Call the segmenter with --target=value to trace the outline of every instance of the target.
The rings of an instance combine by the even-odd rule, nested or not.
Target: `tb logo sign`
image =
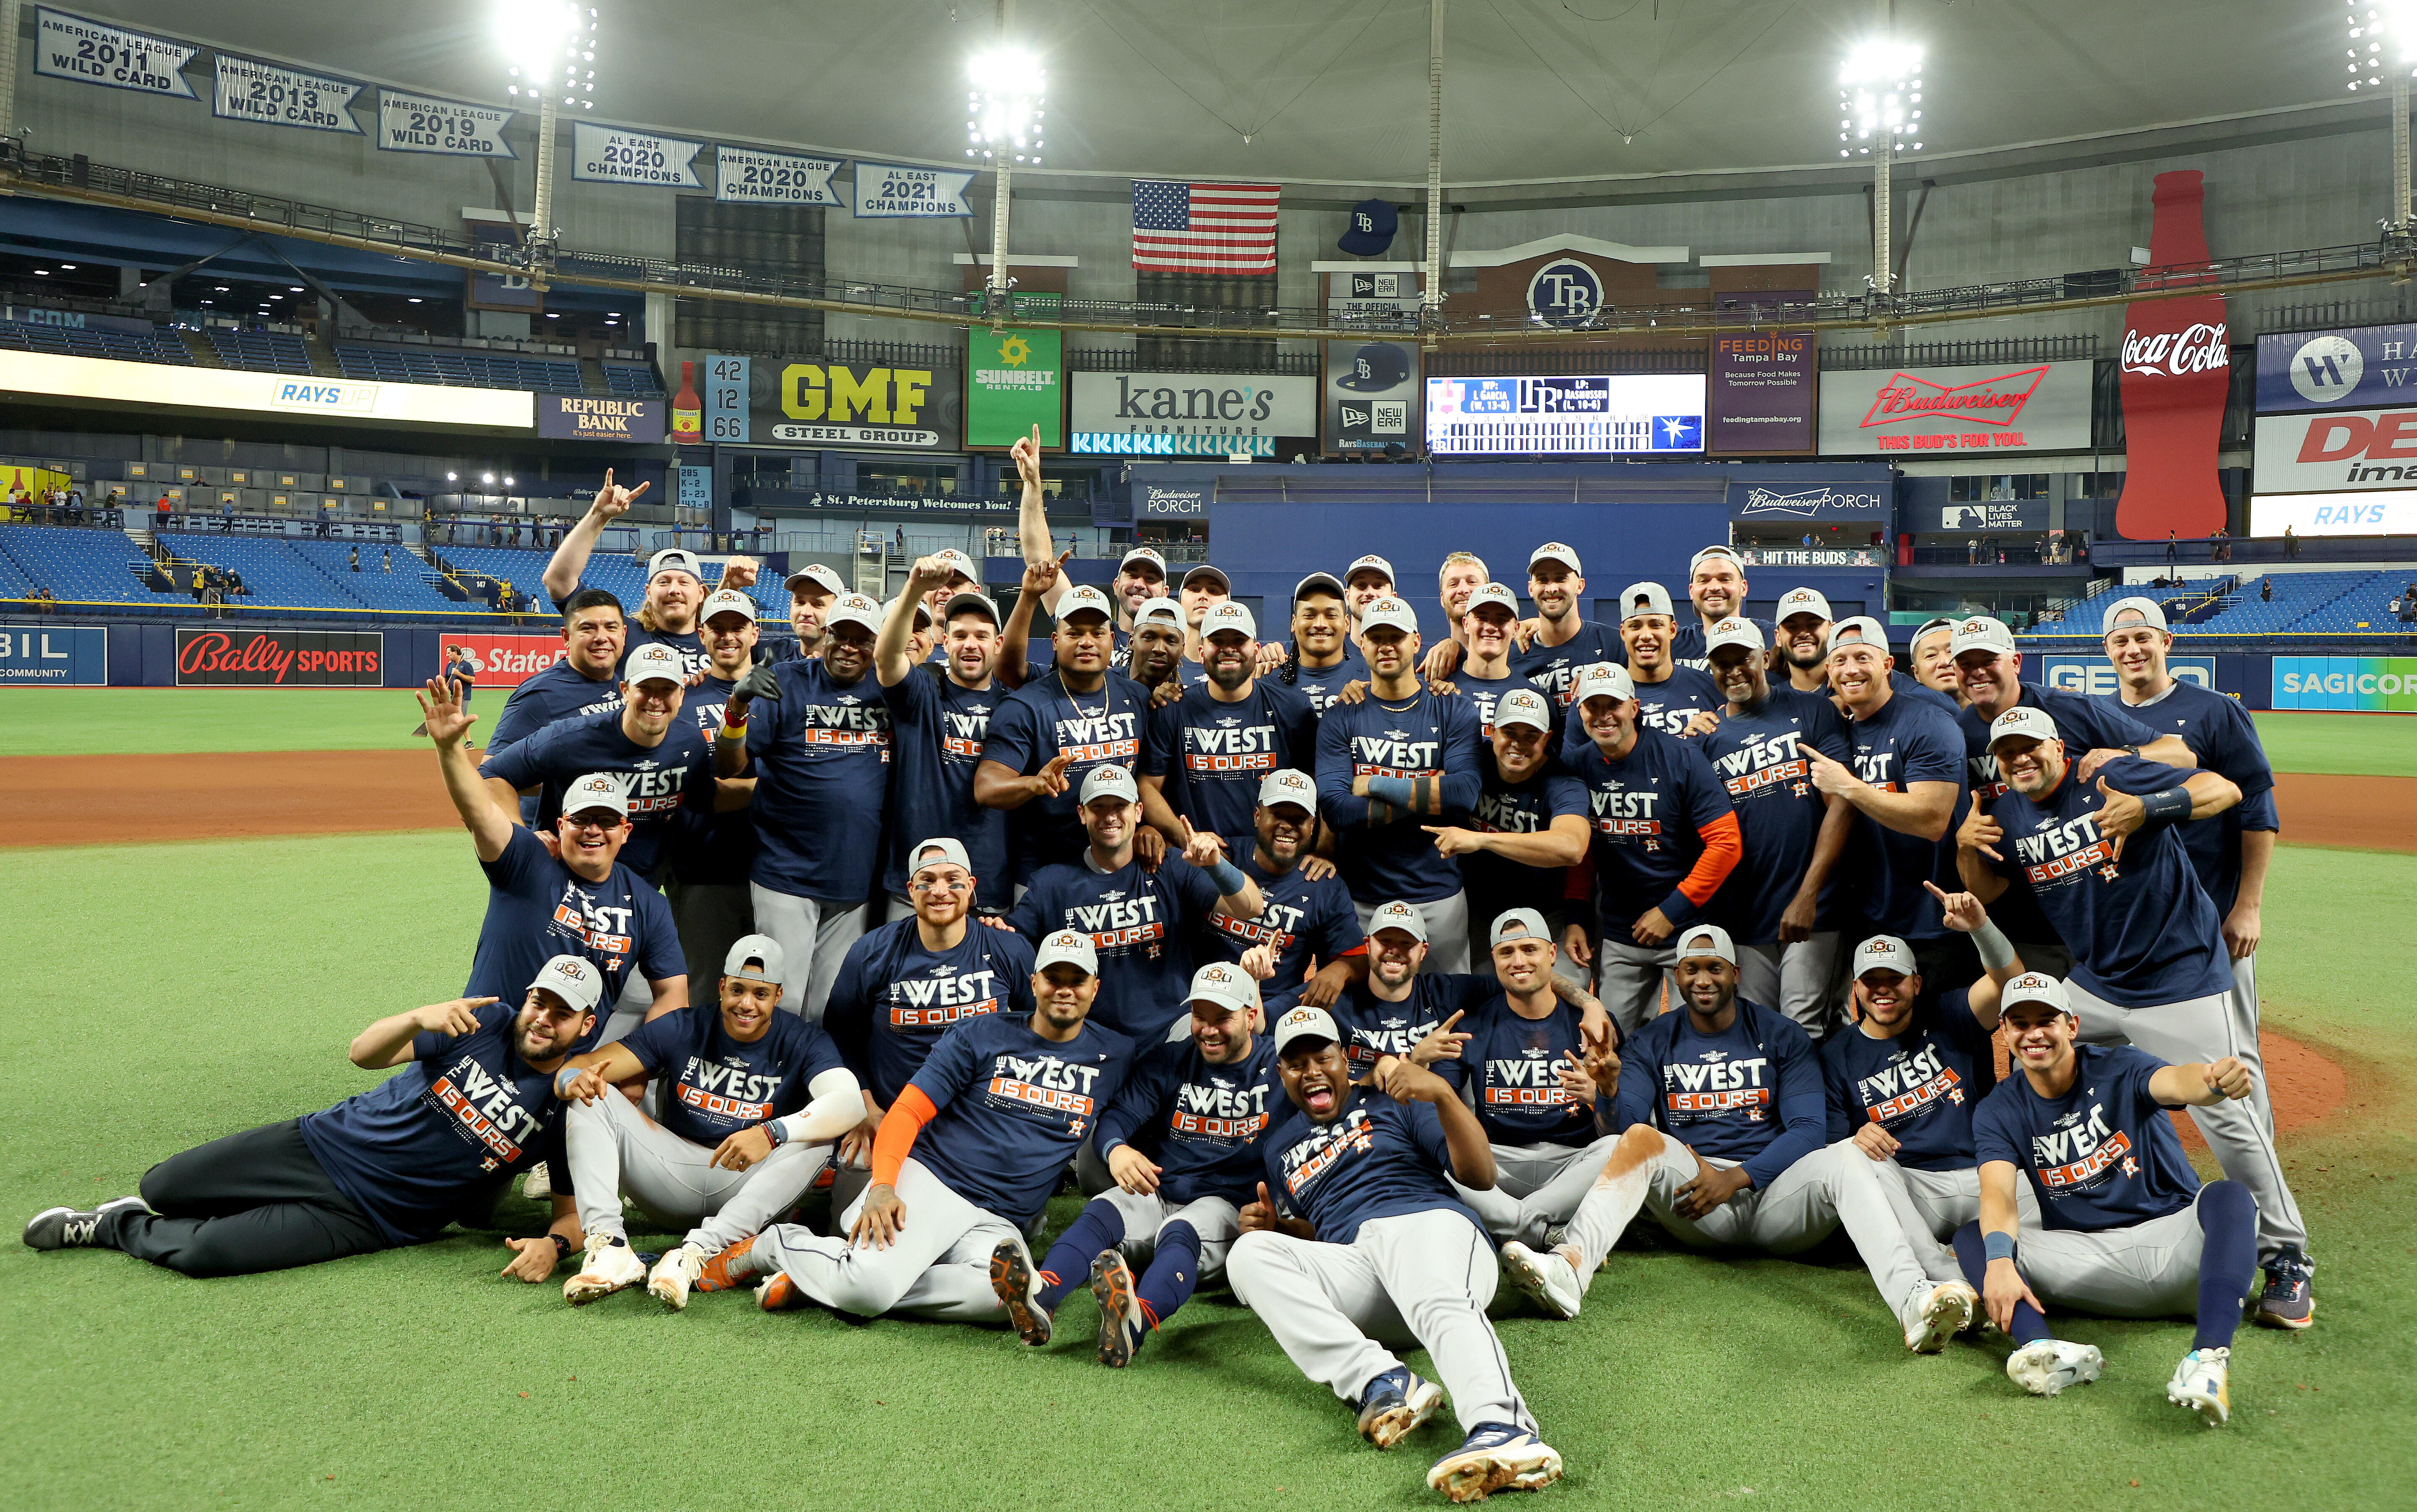
[[[1579,260],[1564,258],[1544,265],[1530,279],[1526,296],[1529,313],[1548,325],[1577,325],[1590,318],[1601,309],[1603,286],[1594,269]]]

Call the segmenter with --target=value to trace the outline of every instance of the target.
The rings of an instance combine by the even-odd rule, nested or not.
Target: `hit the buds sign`
[[[1826,455],[1903,455],[2080,449],[2089,444],[2091,363],[2053,362],[2007,367],[1970,366],[1824,372],[1820,399],[1820,451]]]

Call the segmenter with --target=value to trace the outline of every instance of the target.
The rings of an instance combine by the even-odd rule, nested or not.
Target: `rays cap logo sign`
[[[1600,278],[1589,265],[1575,259],[1562,258],[1543,265],[1531,276],[1526,294],[1526,305],[1532,320],[1551,325],[1576,325],[1592,318],[1603,307],[1603,285]]]

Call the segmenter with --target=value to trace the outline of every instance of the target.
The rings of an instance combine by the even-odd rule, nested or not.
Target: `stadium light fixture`
[[[1009,287],[1005,271],[1011,164],[1041,165],[1044,138],[1046,74],[1039,57],[1028,50],[1000,41],[968,59],[967,158],[996,170],[996,184],[991,275],[987,290],[995,325],[1002,316]]]
[[[2389,86],[2393,102],[2394,203],[2385,225],[2397,231],[2409,224],[2412,194],[2409,111],[2412,70],[2417,70],[2417,5],[2409,0],[2347,0],[2349,91],[2374,93]]]
[[[496,42],[512,77],[511,97],[537,106],[539,116],[537,176],[530,231],[530,241],[551,247],[552,183],[558,113],[565,108],[592,109],[598,32],[598,11],[574,0],[499,0],[494,16]],[[543,289],[542,255],[531,259],[540,269],[535,286]]]
[[[1873,291],[1877,295],[1891,293],[1893,275],[1893,234],[1891,227],[1891,177],[1894,156],[1923,147],[1923,47],[1884,35],[1862,41],[1848,53],[1840,69],[1838,105],[1841,159],[1870,159],[1875,167]]]

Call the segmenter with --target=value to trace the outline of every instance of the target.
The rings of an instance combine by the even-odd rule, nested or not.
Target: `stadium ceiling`
[[[1844,53],[1877,28],[1887,0],[1448,0],[1443,175],[1455,199],[1524,201],[1769,187],[1777,174],[1809,185],[1868,182],[1868,166],[1838,160],[1835,78]],[[1049,73],[1048,159],[1037,181],[1116,193],[1132,175],[1271,181],[1306,199],[1319,187],[1412,190],[1425,182],[1428,8],[1417,0],[1016,0],[1014,35],[1042,52]],[[2344,92],[2339,8],[2255,0],[1894,0],[1894,34],[1927,50],[1929,134],[1904,176],[1987,175],[2283,137],[2384,128],[2380,105]],[[595,118],[717,140],[936,163],[964,162],[965,58],[995,35],[991,0],[728,0],[674,8],[644,0],[594,0],[602,15]],[[426,0],[405,8],[314,5],[286,0],[98,0],[82,8],[175,36],[473,99],[503,98],[485,0]]]

